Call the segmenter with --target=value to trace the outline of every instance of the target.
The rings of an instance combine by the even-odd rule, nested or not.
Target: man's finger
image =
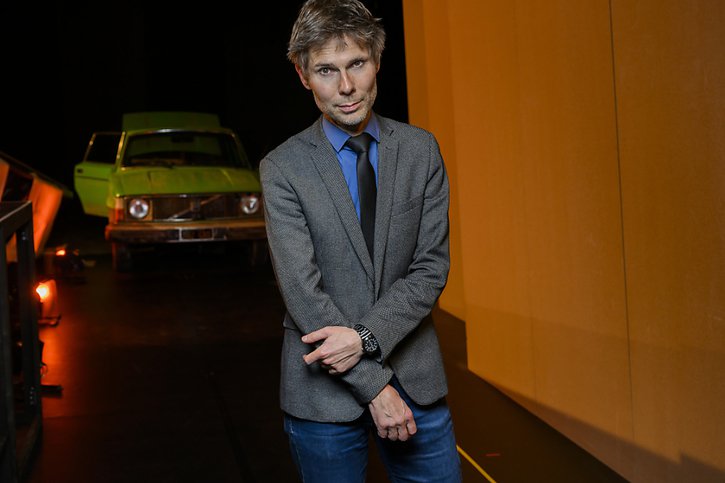
[[[327,357],[321,363],[331,366],[344,366],[347,360],[349,360],[351,356],[342,356],[338,353],[334,353],[330,354],[327,354]]]
[[[321,348],[317,348],[317,349],[310,353],[302,356],[304,360],[307,365],[308,365],[312,364],[317,361],[324,358],[325,357],[322,353]]]
[[[408,434],[412,436],[417,432],[417,426],[415,422],[413,413],[408,406],[405,412],[405,427]]]
[[[411,420],[406,422],[405,426],[408,434],[412,436],[413,435],[417,433],[417,426],[414,420],[411,417]]]
[[[396,429],[398,429],[398,437],[399,441],[407,441],[412,435],[408,432],[406,424]]]
[[[321,329],[317,330],[305,335],[301,338],[302,342],[309,344],[314,343],[327,338],[328,336],[326,328]]]

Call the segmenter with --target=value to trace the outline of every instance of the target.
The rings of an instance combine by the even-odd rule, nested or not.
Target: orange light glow
[[[41,303],[43,303],[47,300],[50,295],[51,291],[49,284],[45,282],[42,282],[37,285],[36,289],[36,293],[39,295]]]
[[[39,321],[43,321],[45,322],[52,321],[52,325],[57,324],[60,318],[60,314],[58,306],[58,295],[56,281],[53,279],[47,279],[38,283],[35,290],[39,297],[40,305]]]
[[[56,256],[65,256],[66,254],[66,250],[63,248],[56,250]]]

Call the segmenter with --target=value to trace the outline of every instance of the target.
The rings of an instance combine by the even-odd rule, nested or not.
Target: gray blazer
[[[267,155],[260,164],[268,238],[275,274],[287,311],[283,321],[284,335],[281,366],[281,408],[290,415],[319,422],[340,422],[353,420],[361,415],[365,407],[395,375],[404,389],[417,404],[431,404],[447,394],[447,386],[442,359],[430,312],[446,283],[449,269],[448,228],[449,186],[443,162],[435,137],[425,130],[378,116],[380,129],[378,185],[376,212],[374,262],[370,259],[354,206],[334,150],[323,132],[321,118],[310,127],[289,139]],[[364,357],[354,368],[342,375],[331,376],[317,364],[306,366],[302,356],[315,348],[300,341],[302,335],[329,325],[352,327],[359,322],[371,330],[379,343],[381,351],[378,359]]]

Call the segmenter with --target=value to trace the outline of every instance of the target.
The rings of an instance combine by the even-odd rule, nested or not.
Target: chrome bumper
[[[115,242],[136,244],[157,243],[176,243],[214,241],[227,241],[265,239],[266,235],[264,219],[260,218],[238,220],[212,220],[168,223],[166,222],[148,223],[131,222],[106,225],[105,237],[108,241]]]

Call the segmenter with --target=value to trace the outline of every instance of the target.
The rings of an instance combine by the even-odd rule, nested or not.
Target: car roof
[[[207,130],[212,129],[217,130],[221,128],[218,115],[211,113],[189,112],[163,111],[156,111],[152,112],[140,112],[123,114],[122,125],[123,131],[153,130],[158,129],[203,129]]]

